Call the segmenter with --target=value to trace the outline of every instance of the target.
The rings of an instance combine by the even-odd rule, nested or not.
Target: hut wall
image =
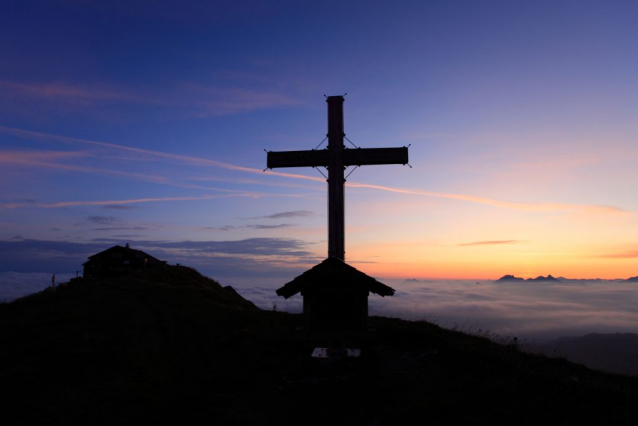
[[[326,289],[318,288],[304,291],[303,297],[304,317],[307,329],[314,330],[354,330],[352,331],[365,330],[367,327],[368,303],[368,292],[360,289]]]

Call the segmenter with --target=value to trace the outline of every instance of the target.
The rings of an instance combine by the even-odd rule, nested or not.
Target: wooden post
[[[343,108],[344,97],[340,96],[331,96],[327,98],[328,108],[328,149],[329,153],[328,178],[328,257],[337,257],[345,262],[345,228],[344,177],[343,150],[344,152],[344,131]]]

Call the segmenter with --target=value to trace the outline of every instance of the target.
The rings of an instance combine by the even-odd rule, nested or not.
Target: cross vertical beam
[[[344,98],[341,96],[331,96],[327,98],[328,110],[328,149],[329,153],[328,172],[328,257],[337,257],[345,262],[345,230],[344,173],[343,153],[344,149],[344,130],[343,107]]]

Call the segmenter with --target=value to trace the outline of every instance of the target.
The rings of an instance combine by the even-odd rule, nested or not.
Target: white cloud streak
[[[111,88],[99,87],[86,87],[75,85],[71,85],[64,83],[28,84],[4,80],[0,82],[0,88],[6,95],[44,99],[57,99],[75,103],[84,104],[91,102],[105,102],[148,103],[149,99],[141,98],[123,90],[115,90]]]
[[[236,165],[215,160],[188,156],[125,146],[111,143],[50,134],[20,129],[4,126],[0,126],[0,132],[27,139],[45,141],[58,141],[68,143],[78,143],[87,145],[104,147],[116,150],[130,152],[195,166],[207,166],[254,174],[263,174],[291,179],[305,180],[316,182],[326,182],[323,178],[290,173],[286,173],[270,170],[264,171],[260,169]],[[398,188],[386,186],[347,182],[348,187],[370,189],[401,194],[450,199],[514,210],[538,212],[571,212],[618,215],[626,215],[631,213],[623,209],[613,206],[580,204],[558,203],[549,202],[545,203],[519,203],[503,201],[490,198],[463,194],[446,193],[431,191]]]
[[[115,205],[120,205],[146,203],[184,201],[190,201],[209,200],[223,198],[239,197],[258,198],[268,196],[276,196],[271,194],[244,193],[242,194],[231,194],[215,195],[193,196],[165,197],[156,197],[114,200],[100,200],[78,201],[68,201],[49,203],[10,203],[0,204],[0,208],[8,209],[12,209],[28,207],[51,208],[57,208],[77,206],[109,206],[110,209]],[[283,197],[294,197],[290,195],[279,195]]]

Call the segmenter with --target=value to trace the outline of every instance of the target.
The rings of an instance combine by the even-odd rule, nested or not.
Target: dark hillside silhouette
[[[612,333],[606,334],[592,333],[582,336],[569,336],[553,340],[538,346],[546,353],[566,357],[575,362],[581,363],[590,367],[621,374],[638,376],[638,334],[632,333]]]
[[[589,424],[636,424],[637,419],[638,379],[599,373],[565,361],[521,353],[514,344],[499,345],[480,337],[442,329],[430,323],[371,317],[368,325],[377,331],[363,358],[352,364],[339,360],[326,364],[311,361],[309,350],[294,332],[303,322],[301,315],[259,310],[232,291],[186,267],[171,268],[91,281],[78,280],[0,306],[0,392],[2,424],[20,425],[87,424],[95,425],[134,424],[304,425],[347,424],[357,425],[544,424],[578,425]]]

